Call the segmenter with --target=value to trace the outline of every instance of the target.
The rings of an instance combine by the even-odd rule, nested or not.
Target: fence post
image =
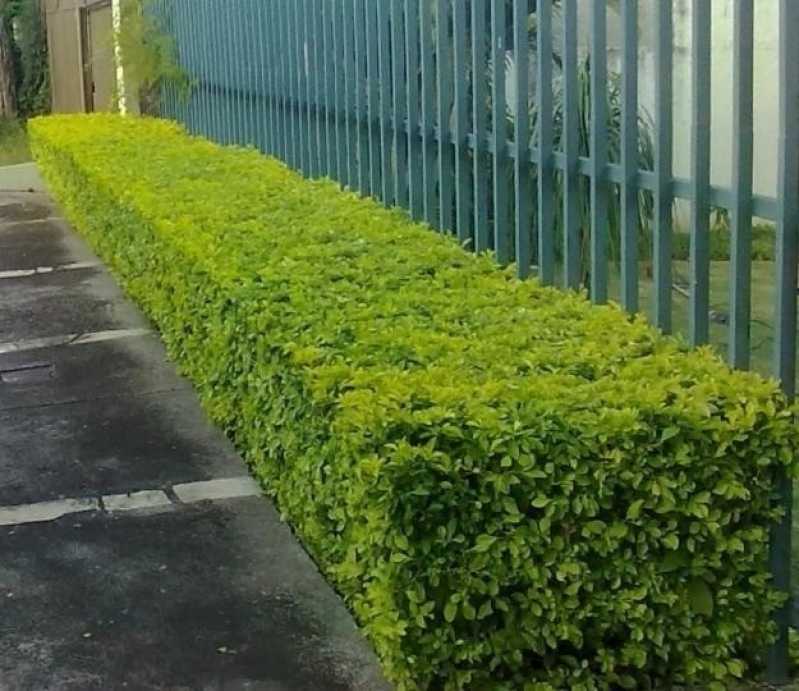
[[[485,80],[476,76],[486,72],[486,25],[483,3],[473,2],[471,9],[472,81],[473,132],[474,136],[473,167],[474,241],[474,250],[479,253],[489,250],[488,186],[486,138],[488,114],[487,107],[487,92]]]
[[[793,398],[795,394],[796,367],[797,289],[797,250],[799,231],[799,40],[799,4],[794,0],[780,0],[780,94],[778,208],[777,229],[775,341],[774,371],[788,397]],[[780,523],[774,526],[771,533],[770,567],[775,587],[790,596],[791,588],[791,559],[792,481],[784,471],[778,479],[778,499],[785,511]],[[767,655],[767,675],[770,683],[779,684],[789,681],[789,628],[792,608],[790,597],[774,615],[779,637]]]
[[[555,278],[555,238],[554,215],[555,183],[552,157],[554,140],[552,75],[553,52],[552,33],[552,0],[538,0],[537,9],[537,45],[538,63],[537,96],[538,162],[537,178],[538,206],[538,253],[539,279],[546,285],[553,285]]]
[[[491,0],[491,29],[492,81],[493,92],[492,103],[492,125],[493,165],[494,245],[497,260],[504,265],[511,260],[512,252],[511,239],[508,215],[508,183],[510,167],[507,152],[506,91],[506,8],[504,0]]]
[[[594,0],[591,18],[591,61],[590,65],[591,117],[591,179],[591,234],[590,291],[591,299],[596,303],[601,304],[607,302],[608,288],[608,229],[609,187],[606,170],[608,160],[607,127],[608,114],[607,97],[607,5],[605,0]]]
[[[655,183],[654,197],[655,201],[653,263],[655,304],[654,309],[654,323],[665,333],[670,333],[672,318],[672,235],[673,171],[672,167],[673,91],[672,79],[673,71],[673,22],[671,2],[657,3],[656,18],[657,39],[656,46],[655,108],[656,114]]]
[[[693,53],[692,78],[692,175],[693,201],[691,213],[691,235],[690,264],[691,288],[689,312],[689,337],[692,345],[701,345],[709,340],[709,296],[710,274],[709,223],[710,154],[711,98],[711,8],[708,3],[694,1],[692,19],[692,49]]]
[[[563,174],[563,219],[564,289],[575,289],[579,286],[581,263],[580,240],[580,182],[578,171],[579,137],[578,122],[578,95],[579,91],[578,70],[577,32],[578,28],[577,0],[564,0],[563,15],[563,44],[564,48],[563,63],[564,82],[563,91],[563,151],[565,160]]]
[[[630,314],[639,310],[639,246],[638,239],[639,227],[638,174],[640,166],[639,156],[638,97],[638,0],[623,0],[622,7],[623,40],[622,83],[623,110],[621,126],[621,163],[623,170],[623,182],[621,188],[621,300],[624,307]],[[701,6],[710,8],[704,1]]]

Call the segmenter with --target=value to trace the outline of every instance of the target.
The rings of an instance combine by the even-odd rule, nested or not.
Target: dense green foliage
[[[135,97],[143,113],[156,114],[159,108],[158,100],[161,89],[166,84],[175,85],[183,93],[188,93],[189,81],[187,74],[178,64],[174,41],[164,29],[157,13],[151,9],[152,0],[122,0],[121,9],[120,28],[116,35],[119,54],[131,92]]]
[[[8,22],[13,28],[10,34],[13,38],[13,47],[15,60],[16,96],[19,115],[23,118],[50,112],[50,91],[46,28],[43,11],[40,3],[32,0],[8,0],[4,4],[0,3],[2,10],[0,19]]]
[[[253,151],[221,148],[164,122],[97,115],[38,119],[30,125],[34,153],[63,208],[161,330],[169,351],[196,385],[208,411],[235,442],[327,575],[343,594],[400,689],[515,690],[645,688],[652,682],[687,681],[713,690],[741,673],[769,638],[768,613],[779,597],[769,589],[765,563],[773,481],[778,467],[792,465],[798,443],[794,417],[775,385],[751,374],[732,373],[707,350],[692,352],[614,307],[593,307],[581,296],[518,281],[489,258],[469,255],[450,240],[326,181],[310,181]]]

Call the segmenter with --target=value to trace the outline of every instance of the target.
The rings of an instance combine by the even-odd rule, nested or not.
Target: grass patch
[[[776,294],[774,262],[755,260],[752,264],[752,318],[751,337],[752,369],[765,376],[771,376],[772,372],[774,341],[774,309]],[[710,304],[713,316],[710,327],[710,342],[722,357],[726,358],[729,341],[729,325],[725,321],[729,314],[730,274],[730,265],[728,261],[712,261],[710,269]],[[672,296],[673,300],[672,317],[674,334],[687,339],[689,330],[689,299],[685,293],[674,289]],[[688,261],[676,260],[673,264],[674,281],[683,291],[688,292],[690,271]],[[651,317],[651,307],[654,298],[652,280],[640,280],[640,303],[647,316]]]
[[[27,132],[24,125],[20,121],[16,120],[0,119],[0,166],[13,165],[28,162],[32,160],[31,153],[29,148]]]

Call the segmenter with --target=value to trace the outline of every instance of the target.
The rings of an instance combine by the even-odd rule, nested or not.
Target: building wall
[[[115,73],[113,50],[111,43],[111,4],[106,0],[44,0],[47,25],[53,112],[83,112],[87,110],[106,110],[110,109]],[[93,95],[91,86],[92,75],[97,88]],[[90,8],[97,9],[87,16],[86,11]]]
[[[52,112],[84,112],[84,86],[79,7],[85,4],[79,0],[45,0],[52,97]]]
[[[770,196],[776,196],[778,153],[779,81],[778,77],[779,3],[775,0],[754,0],[755,23],[754,34],[754,193]],[[732,25],[733,3],[729,0],[706,0],[712,3],[711,97],[711,181],[713,185],[728,186],[731,182],[732,153],[733,43]],[[691,150],[691,111],[692,101],[691,0],[673,0],[674,42],[674,103],[674,171],[677,176],[689,177]],[[654,114],[655,84],[655,2],[639,2],[639,102],[650,114]],[[609,2],[608,21],[609,71],[621,71],[621,21],[617,2]],[[590,3],[580,3],[580,41],[583,52],[589,48]]]

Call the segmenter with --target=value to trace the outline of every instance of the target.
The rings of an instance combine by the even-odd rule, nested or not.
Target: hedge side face
[[[30,124],[34,153],[57,199],[160,329],[173,357],[196,384],[209,413],[230,435],[322,567],[349,603],[399,689],[510,690],[644,688],[648,683],[674,681],[721,689],[770,638],[769,613],[780,599],[769,587],[765,563],[775,470],[793,466],[797,442],[793,414],[773,382],[729,370],[708,351],[693,352],[613,307],[591,307],[582,297],[519,281],[485,257],[474,257],[449,240],[325,181],[311,182],[252,151],[220,148],[164,122],[97,115],[43,118]]]

